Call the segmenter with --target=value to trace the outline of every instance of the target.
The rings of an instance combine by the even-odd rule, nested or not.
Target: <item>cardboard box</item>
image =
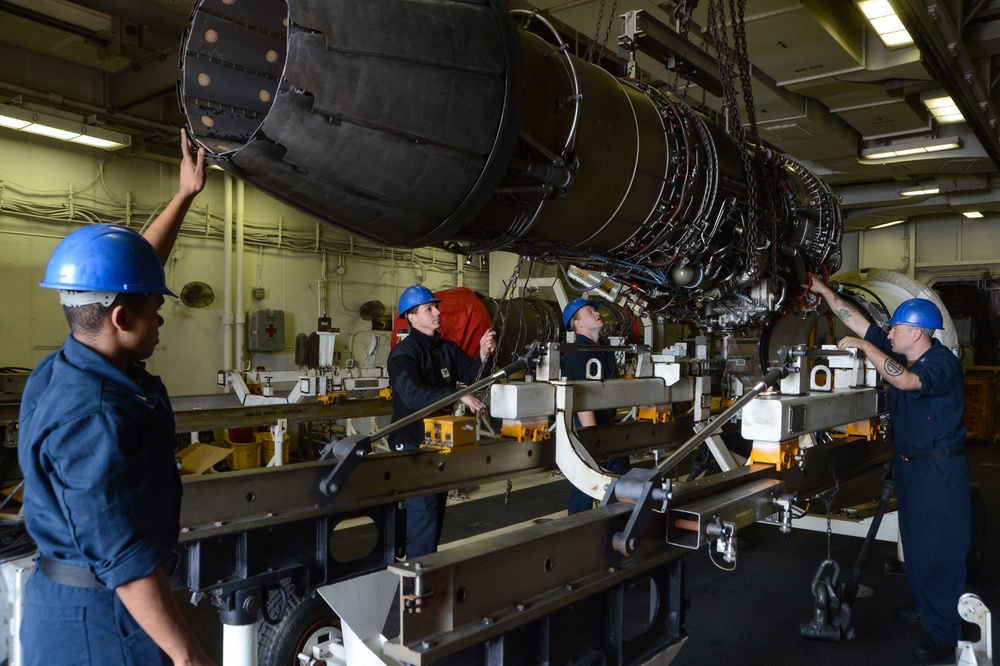
[[[204,473],[218,463],[224,460],[233,453],[232,449],[200,443],[195,443],[181,450],[177,455],[180,461],[180,475],[196,475]]]
[[[1000,435],[1000,368],[979,366],[966,369],[965,380],[965,422],[968,440],[995,441]]]

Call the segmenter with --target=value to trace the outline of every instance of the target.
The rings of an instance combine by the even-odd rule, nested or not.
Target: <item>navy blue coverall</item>
[[[586,376],[586,366],[591,359],[597,359],[601,365],[601,378],[613,378],[616,365],[612,352],[579,351],[565,354],[562,358],[560,374],[568,380],[584,380]],[[569,515],[592,509],[594,499],[571,484],[569,492],[567,511]],[[622,475],[629,471],[630,467],[628,456],[600,461],[602,467],[611,473]],[[612,423],[616,409],[595,410],[595,418],[598,425]],[[578,335],[575,342],[580,345],[594,345],[599,344],[583,335]],[[574,413],[574,425],[579,428],[581,424]]]
[[[961,622],[957,609],[959,597],[965,592],[967,555],[971,536],[970,476],[963,448],[967,436],[964,421],[964,382],[962,365],[955,355],[934,338],[931,348],[907,369],[921,378],[921,388],[917,391],[903,391],[890,386],[888,400],[896,456],[894,474],[899,512],[899,527],[906,565],[907,580],[925,631],[930,638],[953,645],[961,638]],[[906,367],[906,356],[893,353],[886,331],[872,324],[864,337]]]
[[[69,336],[63,348],[47,356],[30,375],[23,397],[20,416],[19,462],[25,478],[24,507],[27,530],[38,545],[39,555],[92,580],[91,588],[52,580],[35,567],[26,587],[24,616],[20,633],[26,665],[78,664],[148,666],[170,662],[124,607],[114,588],[147,576],[170,558],[178,539],[181,485],[175,459],[174,418],[163,383],[136,363],[125,374],[93,350]]]
[[[455,342],[442,339],[438,333],[428,336],[412,328],[409,335],[392,349],[386,362],[392,393],[393,411],[392,422],[397,421],[453,393],[459,380],[470,385],[477,380],[481,365],[480,359],[468,356]],[[447,492],[407,499],[402,504],[406,510],[407,558],[412,559],[436,551],[441,535]],[[387,436],[390,447],[398,451],[417,449],[425,439],[422,419]]]

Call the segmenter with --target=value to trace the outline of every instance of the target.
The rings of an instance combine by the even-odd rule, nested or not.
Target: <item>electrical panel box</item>
[[[247,324],[248,338],[248,351],[253,352],[261,352],[280,351],[284,349],[284,310],[255,309],[248,312]]]

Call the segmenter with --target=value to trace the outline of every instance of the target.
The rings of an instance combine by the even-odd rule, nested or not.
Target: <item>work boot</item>
[[[951,644],[942,642],[932,638],[926,638],[913,652],[913,656],[920,661],[927,663],[953,662],[955,659],[955,646]]]
[[[919,625],[921,620],[919,612],[912,606],[907,606],[903,607],[898,607],[893,610],[893,619],[912,625]]]

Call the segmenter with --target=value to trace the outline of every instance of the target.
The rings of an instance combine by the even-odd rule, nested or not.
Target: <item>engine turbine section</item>
[[[199,0],[183,45],[180,97],[192,137],[209,151],[211,160],[257,188],[344,231],[395,246],[439,245],[464,253],[504,250],[597,270],[626,287],[627,301],[639,309],[721,330],[760,324],[790,306],[805,271],[834,273],[840,264],[840,208],[828,188],[806,169],[785,157],[742,148],[717,124],[672,95],[635,80],[621,79],[570,54],[558,32],[539,15],[506,9],[500,0],[228,0]]]

